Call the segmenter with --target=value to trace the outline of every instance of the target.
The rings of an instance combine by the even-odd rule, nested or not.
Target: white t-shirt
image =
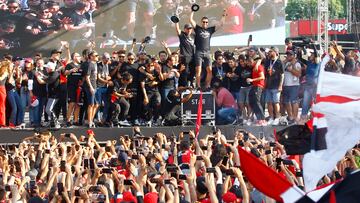
[[[296,62],[293,66],[291,63],[292,62],[286,62],[284,68],[284,86],[296,86],[300,85],[299,78],[291,73],[288,69],[290,67],[294,69],[299,71],[301,70],[301,66],[300,63]]]

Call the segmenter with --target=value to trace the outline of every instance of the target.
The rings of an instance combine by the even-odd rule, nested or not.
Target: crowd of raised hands
[[[258,138],[251,133],[239,130],[235,132],[233,141],[226,138],[218,128],[213,133],[200,139],[196,138],[194,132],[182,132],[178,135],[165,135],[159,132],[153,136],[143,136],[140,129],[136,127],[133,135],[121,135],[118,140],[111,140],[104,142],[97,141],[97,135],[89,129],[88,135],[78,137],[72,133],[62,134],[58,136],[53,135],[49,132],[36,133],[32,136],[25,138],[18,146],[12,145],[2,146],[0,156],[1,181],[0,188],[0,201],[5,202],[142,202],[257,202],[273,202],[269,198],[257,191],[242,173],[238,151],[241,147],[256,156],[264,163],[286,177],[291,183],[303,187],[303,182],[300,163],[286,155],[285,148],[277,142],[266,141],[264,137]],[[320,184],[324,184],[345,176],[348,172],[357,168],[357,158],[360,154],[356,146],[352,153],[348,153],[338,166],[332,175],[325,177]]]

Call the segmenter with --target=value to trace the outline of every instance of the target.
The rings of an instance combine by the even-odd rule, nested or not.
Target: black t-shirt
[[[72,23],[74,26],[78,26],[89,23],[89,22],[85,15],[81,15],[76,12],[73,12],[70,17],[72,21]],[[82,34],[88,30],[86,29],[82,29],[73,31],[71,32],[74,33],[75,36],[72,36],[76,38],[82,37]]]
[[[223,63],[221,66],[218,64],[217,64],[214,62],[212,66],[212,83],[216,82],[220,82],[222,85],[222,86],[226,85],[225,80],[225,74],[227,71],[228,66]]]
[[[140,82],[145,82],[145,88],[146,92],[157,92],[159,91],[158,86],[160,82],[159,76],[158,72],[154,71],[153,70],[150,74],[155,78],[152,80],[143,73],[140,73],[140,77],[139,78]]]
[[[207,52],[211,51],[210,50],[210,40],[212,35],[215,31],[215,26],[209,27],[205,29],[197,25],[196,24],[195,31],[195,41],[196,51]]]
[[[226,73],[233,73],[237,74],[235,76],[230,78],[228,77],[226,77],[227,82],[228,86],[228,90],[231,92],[239,92],[241,87],[240,78],[241,70],[239,66],[238,66],[233,69],[229,68],[228,68]]]
[[[139,84],[139,67],[140,67],[138,63],[130,64],[126,62],[127,63],[123,63],[119,71],[122,73],[127,72],[131,74],[133,78],[133,82],[129,85],[129,90],[130,88],[133,92],[138,90]]]
[[[166,79],[162,81],[162,87],[165,88],[174,88],[175,86],[175,73],[174,76],[170,78],[166,78]],[[162,73],[170,73],[172,72],[170,67],[165,64],[165,65],[162,66]]]
[[[266,87],[268,89],[277,89],[280,87],[280,83],[281,75],[284,73],[282,64],[280,60],[278,58],[276,61],[272,60],[266,60],[265,63],[265,69]]]
[[[68,64],[67,65],[65,68],[66,71],[70,71],[71,69],[75,68],[79,69],[75,72],[71,72],[67,77],[67,83],[68,87],[72,87],[73,88],[78,86],[79,85],[79,81],[82,80],[83,71],[80,64],[76,64],[72,62]]]
[[[35,75],[36,70],[34,70],[32,71],[34,76],[33,79],[33,89],[32,91],[35,96],[40,97],[46,97],[47,95],[47,91],[46,84],[40,84],[37,79]],[[45,71],[40,71],[44,74],[45,74]]]
[[[95,89],[97,88],[96,84],[97,78],[97,64],[92,62],[88,62],[87,64],[88,64],[85,72],[85,69],[84,72],[85,76],[90,76],[90,80],[91,86]],[[85,86],[89,88],[87,82],[84,82]]]
[[[110,91],[112,92],[116,92],[121,94],[125,92],[127,88],[127,85],[123,84],[120,79],[114,79],[113,82],[114,84],[111,88],[110,86]]]
[[[342,74],[353,74],[351,73],[355,72],[356,68],[355,63],[356,63],[354,59],[346,56],[345,59],[345,63],[344,68],[342,72],[344,73]]]
[[[189,36],[185,34],[186,33],[182,31],[180,35],[177,37],[179,37],[180,45],[179,44],[180,49],[180,53],[182,56],[189,57],[193,56],[195,47],[194,46],[194,40],[195,34],[193,33]]]
[[[46,81],[48,89],[48,97],[51,98],[58,98],[58,96],[60,93],[60,76],[59,72],[55,71],[51,73],[50,72]]]
[[[74,12],[75,11],[74,8],[71,8],[63,7],[61,8],[60,9],[60,10],[63,14],[64,17],[71,17],[71,16]]]
[[[239,77],[241,87],[247,87],[251,86],[251,83],[247,83],[246,79],[248,78],[252,78],[252,68],[247,66],[241,67],[239,65],[240,69],[240,79]]]

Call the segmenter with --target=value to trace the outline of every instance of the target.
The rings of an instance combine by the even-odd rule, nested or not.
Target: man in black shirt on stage
[[[186,24],[184,25],[184,29],[182,32],[180,29],[179,22],[175,23],[176,32],[179,38],[180,46],[179,44],[180,52],[180,56],[182,59],[182,61],[185,66],[186,70],[184,72],[186,73],[185,78],[188,81],[192,82],[195,74],[194,59],[195,50],[194,43],[195,34],[193,32],[193,28],[190,24]]]
[[[141,96],[143,95],[138,94],[139,84],[139,65],[136,61],[136,56],[133,52],[129,52],[127,55],[127,62],[123,63],[119,70],[121,74],[122,73],[129,72],[132,76],[132,83],[128,84],[127,91],[132,94],[132,96],[129,100],[130,106],[129,114],[130,118],[133,122],[136,125],[140,125],[139,116],[139,108],[141,105],[141,100],[142,102]]]
[[[193,18],[194,14],[193,10],[190,15],[190,21],[191,25],[195,28],[195,43],[196,49],[195,53],[196,73],[196,81],[197,87],[200,87],[201,81],[200,83],[201,78],[202,66],[206,67],[206,78],[205,87],[206,89],[210,88],[211,79],[212,75],[211,63],[210,44],[210,40],[213,33],[223,26],[225,20],[226,14],[226,10],[224,10],[220,24],[221,25],[209,27],[208,28],[209,20],[207,17],[203,17],[201,20],[202,23],[201,26],[197,25]]]
[[[84,87],[87,99],[88,104],[87,113],[89,126],[90,128],[95,127],[95,125],[93,121],[96,111],[96,101],[95,97],[97,85],[96,80],[97,82],[97,66],[98,58],[99,56],[97,52],[93,51],[91,51],[88,56],[89,60],[87,64],[87,66],[84,70]]]
[[[71,116],[74,115],[74,123],[75,125],[79,125],[79,117],[80,107],[78,103],[80,101],[78,101],[80,94],[82,83],[82,79],[83,71],[81,68],[81,55],[78,53],[74,53],[71,55],[72,61],[72,62],[66,65],[65,70],[65,75],[67,75],[67,82],[68,102],[67,121],[66,123],[67,127],[71,127]]]

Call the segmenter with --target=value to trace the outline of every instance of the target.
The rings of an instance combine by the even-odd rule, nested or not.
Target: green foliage
[[[287,4],[286,11],[286,19],[288,20],[309,19],[316,19],[317,17],[317,0],[289,0]],[[330,19],[334,19],[345,18],[346,16],[346,0],[329,0],[329,17]]]

